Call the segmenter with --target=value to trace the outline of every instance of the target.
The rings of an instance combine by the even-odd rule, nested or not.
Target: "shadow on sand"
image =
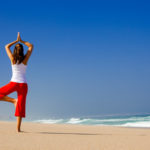
[[[31,132],[21,131],[21,133],[27,133],[40,134],[62,134],[75,135],[113,135],[111,134],[101,134],[87,133],[70,133],[56,132]]]

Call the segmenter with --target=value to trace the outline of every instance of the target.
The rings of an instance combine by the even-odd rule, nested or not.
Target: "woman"
[[[33,45],[28,42],[21,40],[20,33],[18,32],[17,40],[6,45],[5,48],[8,56],[11,62],[12,70],[12,77],[9,83],[6,85],[0,88],[0,99],[1,101],[5,101],[13,103],[15,107],[15,112],[14,116],[18,117],[17,118],[17,131],[20,132],[21,132],[21,125],[22,117],[26,118],[25,117],[26,103],[26,98],[28,90],[28,86],[25,75],[26,73],[27,63],[31,54],[33,49]],[[17,97],[19,98],[15,99],[7,96],[7,95],[16,91],[17,93]],[[28,46],[28,50],[26,54],[24,56],[24,52],[23,45],[19,43],[16,42],[19,42],[19,41],[27,46]],[[10,47],[16,43],[17,43],[14,48],[13,55],[11,52]]]

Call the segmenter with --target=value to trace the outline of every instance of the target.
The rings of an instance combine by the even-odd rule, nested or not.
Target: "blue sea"
[[[115,115],[101,116],[83,117],[74,117],[63,119],[62,118],[52,119],[51,118],[47,119],[34,120],[33,122],[43,123],[48,124],[72,124],[87,125],[91,125],[102,126],[100,125],[107,126],[114,126],[131,127],[139,127],[150,128],[150,114],[142,114],[142,115],[137,114],[135,115]]]

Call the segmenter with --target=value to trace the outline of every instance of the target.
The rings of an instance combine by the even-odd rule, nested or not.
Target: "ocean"
[[[131,127],[139,127],[150,128],[150,114],[138,114],[134,115],[116,115],[100,116],[84,117],[80,117],[76,118],[74,117],[62,119],[63,118],[55,119],[50,119],[52,118],[46,119],[34,120],[33,122],[43,123],[50,124],[71,124],[88,125],[93,125],[102,126],[100,125],[109,126],[114,126]]]

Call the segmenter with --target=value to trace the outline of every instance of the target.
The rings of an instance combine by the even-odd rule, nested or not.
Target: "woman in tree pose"
[[[33,49],[33,45],[28,42],[21,40],[20,33],[18,32],[17,40],[10,43],[5,46],[6,51],[9,58],[11,62],[12,70],[12,77],[8,84],[0,88],[0,99],[1,101],[5,101],[13,103],[15,107],[15,112],[14,116],[18,117],[17,118],[17,131],[20,132],[21,132],[21,127],[22,117],[26,118],[26,98],[28,90],[28,86],[25,75],[26,73],[27,63],[31,54]],[[16,99],[6,96],[13,92],[17,92],[17,99]],[[26,54],[24,56],[24,49],[22,44],[16,42],[20,42],[28,46],[28,50]],[[16,43],[17,43],[14,48],[13,55],[10,49],[11,46]]]

